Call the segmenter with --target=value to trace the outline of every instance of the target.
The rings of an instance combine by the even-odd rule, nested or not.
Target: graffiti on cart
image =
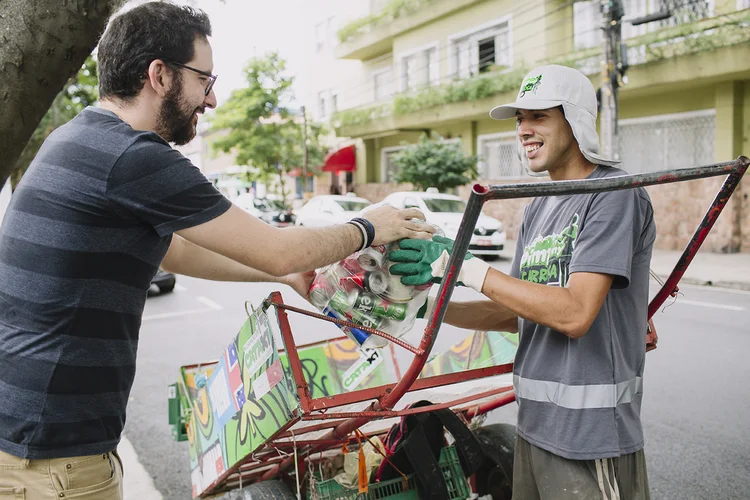
[[[292,420],[299,413],[299,403],[287,356],[278,347],[268,313],[258,310],[249,317],[217,362],[183,369],[183,386],[188,392],[184,406],[192,409],[187,420],[187,434],[190,447],[190,462],[193,497],[200,495],[227,471],[242,459],[256,451]],[[339,394],[351,390],[385,384],[387,379],[380,350],[361,350],[349,338],[298,349],[303,372],[314,398]]]

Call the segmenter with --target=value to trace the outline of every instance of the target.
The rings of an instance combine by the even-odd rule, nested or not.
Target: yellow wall
[[[620,94],[620,120],[625,119],[710,109],[715,108],[716,87],[713,85],[703,87],[655,93],[648,95],[629,96],[626,91]]]

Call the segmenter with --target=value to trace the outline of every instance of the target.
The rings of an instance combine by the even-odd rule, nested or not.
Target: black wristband
[[[356,220],[353,219],[345,223],[350,224],[358,228],[362,236],[362,245],[358,251],[361,251],[367,248],[368,236],[367,230],[363,224]]]
[[[369,220],[359,217],[351,219],[360,224],[365,228],[367,235],[367,240],[365,248],[370,247],[374,241],[375,237],[375,229],[373,225]]]

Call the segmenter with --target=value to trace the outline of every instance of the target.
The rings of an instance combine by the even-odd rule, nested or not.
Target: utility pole
[[[602,153],[605,158],[619,159],[618,124],[619,109],[618,88],[628,83],[626,73],[629,67],[626,44],[622,40],[622,23],[627,22],[634,26],[664,20],[671,17],[671,11],[667,9],[641,17],[622,20],[625,14],[622,0],[601,0],[602,25],[604,42],[603,52],[602,85],[600,92]]]
[[[619,159],[619,155],[617,122],[618,118],[618,107],[617,90],[619,86],[619,80],[618,75],[622,70],[618,63],[618,50],[621,43],[621,22],[623,15],[623,8],[620,0],[601,0],[602,24],[604,43],[603,52],[602,85],[600,93],[601,105],[601,135],[603,154],[605,158]]]
[[[301,110],[303,115],[303,193],[308,192],[308,180],[307,176],[308,166],[308,155],[307,132],[307,125],[306,110],[305,106],[301,106]]]

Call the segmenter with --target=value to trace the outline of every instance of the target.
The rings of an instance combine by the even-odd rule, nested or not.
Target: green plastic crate
[[[360,494],[357,488],[345,489],[333,479],[315,483],[315,495],[308,494],[308,498],[318,498],[322,500],[376,500],[385,499],[404,500],[419,499],[415,478],[413,474],[407,475],[408,481],[405,489],[403,479],[399,478],[370,484],[368,493]],[[471,496],[471,491],[460,464],[457,452],[454,446],[443,447],[440,455],[439,464],[443,473],[448,489],[450,500],[463,500]]]

